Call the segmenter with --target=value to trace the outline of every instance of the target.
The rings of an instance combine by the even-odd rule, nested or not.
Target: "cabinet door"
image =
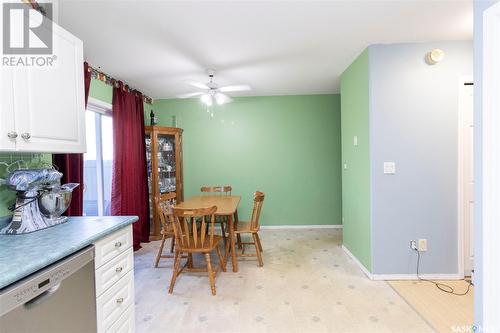
[[[53,54],[57,57],[52,67],[34,67],[21,69],[21,79],[15,86],[15,103],[20,105],[16,111],[16,123],[19,136],[17,140],[17,147],[19,151],[42,152],[80,153],[86,151],[85,136],[85,118],[83,64],[83,46],[80,40],[54,23],[53,28]]]
[[[174,134],[157,134],[157,148],[156,152],[157,156],[158,186],[158,191],[160,192],[154,195],[162,195],[168,193],[177,191],[176,170],[177,170],[176,151],[176,138]]]
[[[16,147],[16,140],[15,136],[17,135],[15,127],[14,115],[13,88],[13,72],[11,68],[1,67],[0,70],[0,120],[0,151],[13,151]]]

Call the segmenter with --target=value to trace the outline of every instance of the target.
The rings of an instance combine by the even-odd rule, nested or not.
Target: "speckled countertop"
[[[15,282],[63,258],[128,225],[138,220],[136,216],[111,216],[109,217],[70,217],[68,222],[32,233],[17,235],[0,235],[0,290]]]

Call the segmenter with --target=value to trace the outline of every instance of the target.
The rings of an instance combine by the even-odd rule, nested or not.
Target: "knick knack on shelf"
[[[157,116],[156,118],[155,114],[153,110],[151,110],[150,115],[150,124],[151,126],[155,126],[157,123]]]

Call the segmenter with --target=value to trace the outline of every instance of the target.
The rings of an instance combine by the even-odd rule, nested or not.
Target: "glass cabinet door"
[[[158,178],[158,189],[160,194],[163,194],[176,191],[176,172],[175,149],[175,136],[173,135],[158,134],[157,140],[157,144]]]
[[[148,181],[149,204],[150,222],[151,228],[153,225],[153,212],[154,206],[152,192],[153,194],[152,183],[153,176],[152,173],[152,145],[151,134],[146,132],[145,134],[146,152],[147,173]]]

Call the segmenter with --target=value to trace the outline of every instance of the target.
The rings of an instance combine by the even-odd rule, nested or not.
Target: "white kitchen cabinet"
[[[134,306],[133,304],[128,307],[128,308],[112,326],[107,330],[106,329],[106,333],[133,333],[135,330],[135,319]]]
[[[134,279],[132,237],[132,227],[131,225],[100,240],[95,243],[95,274],[96,278],[95,282],[97,325],[97,332],[134,332],[135,321],[134,312]]]
[[[14,105],[12,84],[13,80],[13,74],[11,69],[3,69],[1,72],[0,82],[1,86],[0,93],[0,134],[0,149],[4,151],[15,151],[16,147],[16,143],[15,120],[14,113],[8,110],[13,110]]]
[[[2,120],[0,127],[0,151],[39,152],[70,153],[80,153],[86,151],[85,134],[84,79],[83,66],[83,45],[81,40],[54,23],[53,28],[53,53],[55,57],[52,66],[45,66],[41,67],[31,66],[2,67],[2,88],[0,116]]]

